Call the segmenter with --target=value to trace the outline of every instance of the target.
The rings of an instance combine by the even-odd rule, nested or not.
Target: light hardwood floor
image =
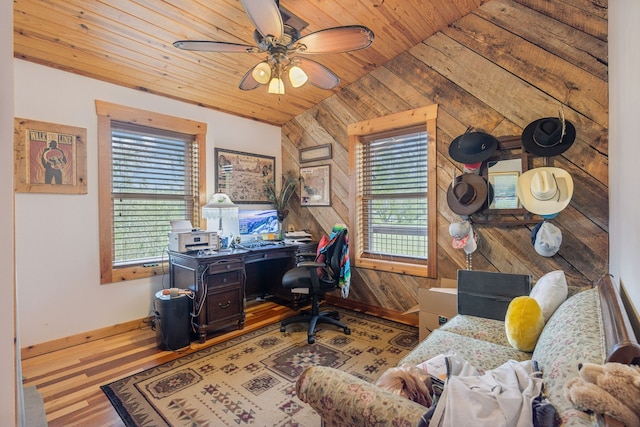
[[[100,388],[100,386],[158,365],[233,337],[275,322],[294,314],[290,308],[270,302],[253,303],[247,305],[245,326],[243,330],[234,330],[212,337],[204,345],[195,341],[185,350],[173,352],[157,349],[156,334],[147,323],[142,322],[138,329],[122,333],[64,349],[33,357],[22,361],[23,381],[24,386],[36,386],[43,396],[49,426],[77,426],[90,427],[124,426],[120,418]]]

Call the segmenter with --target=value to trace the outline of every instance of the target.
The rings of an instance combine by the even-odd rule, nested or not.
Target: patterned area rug
[[[280,332],[278,324],[271,325],[104,386],[103,390],[127,426],[236,426],[249,425],[269,427],[320,426],[320,418],[314,411],[295,396],[295,381],[304,368],[311,365],[331,366],[373,382],[388,368],[393,366],[419,342],[417,328],[359,313],[338,309],[341,319],[351,328],[351,335],[344,335],[342,330],[330,325],[319,325],[316,334],[316,344],[307,344],[306,324],[290,325],[285,333]]]

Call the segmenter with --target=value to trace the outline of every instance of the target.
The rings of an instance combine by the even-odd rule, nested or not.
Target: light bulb
[[[277,78],[279,77],[274,77],[269,84],[268,93],[274,94],[278,94],[282,95],[285,94],[284,84],[282,80],[283,79]]]
[[[252,72],[253,78],[259,83],[263,85],[269,83],[271,75],[271,68],[267,62],[261,62],[255,66]]]
[[[289,77],[291,84],[295,89],[303,85],[307,82],[308,78],[307,74],[298,66],[292,66],[289,71]]]

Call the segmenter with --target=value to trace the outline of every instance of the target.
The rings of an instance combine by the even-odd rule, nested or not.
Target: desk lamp
[[[220,247],[224,249],[229,247],[235,237],[239,235],[239,208],[230,200],[229,196],[223,193],[216,193],[211,198],[209,202],[202,207],[202,215],[207,221],[207,230],[217,232],[220,238]]]

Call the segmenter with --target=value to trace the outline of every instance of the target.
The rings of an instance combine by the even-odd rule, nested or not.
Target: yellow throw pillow
[[[540,306],[536,300],[529,296],[520,296],[513,299],[509,305],[506,313],[505,322],[505,328],[507,337],[510,344],[515,348],[521,351],[529,352],[533,351],[544,326],[544,317]]]

